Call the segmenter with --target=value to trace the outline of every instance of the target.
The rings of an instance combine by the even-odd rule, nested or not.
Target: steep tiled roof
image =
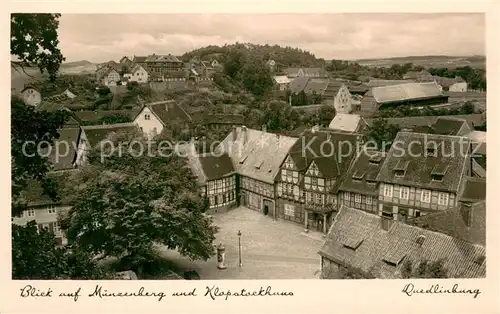
[[[384,86],[390,86],[404,84],[409,83],[413,83],[416,81],[410,80],[393,80],[375,79],[371,79],[367,84],[368,87],[370,88]]]
[[[81,129],[78,127],[71,127],[66,127],[59,130],[59,138],[55,140],[53,145],[52,154],[48,157],[53,166],[53,170],[64,170],[73,169],[73,163],[76,158],[76,148],[80,137]],[[58,152],[54,149],[58,146]]]
[[[147,56],[145,62],[172,62],[179,63],[181,62],[177,57],[170,54],[166,55],[157,55],[155,54]]]
[[[162,123],[166,125],[169,121],[178,120],[183,121],[187,121],[185,122],[192,121],[190,117],[181,106],[174,101],[168,100],[169,101],[164,101],[152,103],[146,105],[158,118]]]
[[[304,89],[305,94],[311,94],[315,93],[319,95],[323,94],[329,85],[329,84],[328,80],[316,79],[310,79]]]
[[[221,178],[228,175],[233,174],[235,170],[231,159],[227,153],[225,153],[219,156],[218,154],[207,153],[199,156],[200,163],[204,173],[207,180],[212,180]]]
[[[359,127],[360,123],[364,123],[362,121],[362,117],[356,114],[346,114],[338,113],[329,124],[329,128],[332,129],[342,131],[353,132],[357,132]]]
[[[385,158],[385,153],[372,151],[362,151],[357,158],[349,170],[339,188],[339,190],[375,196],[378,196],[378,188],[375,180],[380,170]]]
[[[460,137],[429,134],[423,134],[404,132],[399,132],[395,139],[393,144],[377,177],[377,181],[442,191],[447,191],[457,193],[458,191],[461,179],[465,173],[466,161],[466,154],[469,149],[469,142]],[[404,172],[404,176],[396,176],[395,169],[399,168]],[[433,180],[433,174],[443,176],[441,181]],[[431,156],[431,153],[427,151],[428,147],[435,148],[435,156]]]
[[[216,152],[226,152],[231,157],[237,173],[266,183],[273,184],[274,180],[287,153],[297,140],[296,138],[269,133],[243,127],[238,127],[233,131],[237,133],[230,132],[218,147]],[[235,141],[232,140],[235,134]]]
[[[390,86],[376,87],[372,89],[373,96],[377,103],[388,103],[411,100],[416,100],[433,98],[438,97],[445,97],[439,87],[435,82],[427,82],[425,83],[409,83]]]
[[[346,267],[383,279],[390,279],[401,278],[401,270],[406,261],[410,261],[415,268],[422,261],[434,262],[442,259],[449,278],[473,278],[484,277],[486,272],[486,262],[480,258],[486,255],[484,246],[474,244],[440,233],[427,230],[400,222],[395,220],[387,232],[381,226],[381,216],[342,206],[329,231],[325,243],[318,254]],[[417,238],[424,240],[421,244],[417,243]]]
[[[468,242],[485,246],[486,244],[486,204],[484,200],[470,205],[463,205],[447,210],[435,213],[428,214],[414,219],[407,220],[406,223],[426,229],[445,234]],[[470,225],[466,224],[469,219]]]
[[[344,84],[342,81],[330,80],[322,96],[323,99],[334,99],[340,89]]]
[[[134,56],[133,60],[131,61],[135,63],[137,63],[135,62],[141,63],[145,62],[147,57],[148,56]]]
[[[477,126],[483,124],[485,121],[484,117],[480,114],[472,114],[468,115],[462,115],[440,116],[416,116],[396,118],[387,118],[388,123],[397,125],[403,128],[412,128],[418,126],[430,126],[436,122],[440,118],[444,118],[463,119],[473,126]],[[366,123],[370,126],[375,119],[370,119],[365,119]]]
[[[82,126],[82,130],[84,131],[88,141],[91,146],[94,146],[98,144],[102,141],[106,139],[109,135],[113,133],[124,132],[132,132],[137,131],[137,126],[133,123],[117,123],[119,124],[105,125]]]
[[[85,111],[74,111],[73,114],[77,120],[83,123],[89,123],[96,122],[103,118],[118,115],[127,117],[132,120],[136,117],[140,110],[138,109],[132,109],[128,110],[107,110]]]
[[[447,118],[439,117],[436,122],[432,125],[433,132],[436,134],[447,135],[460,135],[458,134],[463,125],[467,123],[465,120],[461,119],[451,118]]]
[[[297,77],[291,81],[289,88],[290,89],[292,93],[299,93],[305,89],[310,80],[310,78],[304,77]]]
[[[467,178],[464,183],[463,190],[459,198],[460,201],[465,202],[470,202],[472,203],[481,201],[486,200],[486,178]]]

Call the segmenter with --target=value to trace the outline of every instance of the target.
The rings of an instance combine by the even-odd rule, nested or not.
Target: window
[[[295,215],[295,210],[294,206],[289,204],[285,204],[284,207],[284,213],[286,216],[290,216],[294,217]]]
[[[25,217],[34,217],[35,215],[35,210],[33,209],[29,209],[24,212]]]
[[[371,205],[372,203],[372,198],[370,196],[366,196],[366,203],[367,205]]]
[[[421,216],[421,212],[419,210],[415,210],[414,213],[415,217],[420,217]]]
[[[319,186],[324,186],[324,179],[323,178],[319,178],[318,181]]]
[[[431,197],[431,191],[427,190],[422,190],[421,197],[421,202],[430,203]]]
[[[345,192],[344,195],[344,197],[346,201],[350,201],[350,192]]]
[[[407,187],[400,187],[400,198],[403,199],[408,200],[409,198],[409,188]]]
[[[314,177],[312,179],[311,177],[312,184],[313,186],[317,186],[318,183],[318,179]]]
[[[316,194],[315,197],[315,203],[318,204],[323,204],[323,202],[322,195],[320,194]]]
[[[388,197],[392,197],[393,195],[393,186],[388,184],[384,184],[384,196]]]
[[[145,116],[145,120],[150,120],[150,114],[145,114],[144,118]]]
[[[59,233],[61,230],[59,223],[57,221],[53,223],[53,232],[55,233]]]
[[[439,193],[438,204],[441,205],[446,205],[447,207],[448,203],[449,197],[448,193]]]
[[[52,214],[56,212],[56,210],[54,206],[49,206],[47,210],[48,210],[48,214]]]
[[[361,195],[359,194],[355,194],[355,202],[360,203],[361,203]]]

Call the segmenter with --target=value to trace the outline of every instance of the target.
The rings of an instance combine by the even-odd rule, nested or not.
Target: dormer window
[[[366,173],[358,170],[356,170],[356,171],[353,175],[352,177],[353,181],[358,182],[362,181],[363,177],[364,179],[365,174]]]
[[[410,161],[409,160],[403,161],[404,160],[399,160],[394,169],[395,175],[395,176],[400,177],[404,177],[405,175]]]
[[[439,165],[435,165],[431,173],[431,178],[433,181],[437,181],[439,182],[443,181],[444,175],[445,175],[447,171],[449,166],[445,164],[437,164]]]
[[[437,157],[437,149],[436,145],[432,145],[432,143],[429,143],[426,148],[426,156],[429,157]]]

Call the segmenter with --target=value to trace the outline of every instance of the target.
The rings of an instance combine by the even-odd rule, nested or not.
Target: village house
[[[449,209],[457,206],[460,188],[463,178],[470,175],[470,142],[461,137],[403,132],[399,132],[394,141],[393,145],[390,149],[377,177],[379,184],[379,215],[391,219],[404,221],[407,219]]]
[[[188,164],[196,178],[200,188],[201,195],[208,200],[209,209],[214,212],[218,212],[227,210],[236,206],[237,202],[237,176],[231,159],[227,153],[221,155],[210,153],[199,154],[195,152],[195,148],[191,147],[193,151],[188,156]]]
[[[156,78],[161,77],[165,78],[185,76],[184,66],[182,61],[178,58],[170,54],[166,55],[156,55],[154,52],[153,54],[145,57],[143,56],[134,56],[133,60],[132,60],[134,64],[139,64],[148,72],[149,76]]]
[[[288,89],[292,80],[290,79],[286,76],[275,76],[273,77],[275,84],[275,86],[277,90],[283,91]]]
[[[434,76],[434,81],[440,86],[442,91],[457,92],[467,92],[468,87],[467,82],[466,82],[461,78],[460,77],[450,78]]]
[[[144,105],[141,110],[134,119],[134,124],[145,134],[150,137],[153,137],[159,134],[169,125],[175,123],[183,128],[187,128],[191,118],[182,107],[173,100],[166,100],[168,101],[163,101],[151,103]]]
[[[357,209],[362,210],[376,214],[378,214],[378,184],[376,180],[385,158],[385,153],[383,152],[365,150],[359,154],[339,187],[338,198],[339,205],[345,205]]]
[[[407,278],[409,271],[416,269],[420,263],[442,261],[444,270],[447,278],[483,278],[486,274],[486,251],[485,246],[471,243],[445,234],[424,229],[396,221],[386,224],[385,219],[379,216],[345,206],[342,206],[334,222],[327,235],[326,240],[319,253],[321,261],[321,270],[323,275],[333,279],[337,278],[342,279],[347,275],[353,273],[362,278],[394,279]]]
[[[381,110],[403,105],[416,107],[421,106],[447,104],[449,97],[443,94],[436,82],[426,82],[424,83],[410,83],[388,86],[376,87],[367,92],[361,101],[359,114],[365,117],[375,116]]]
[[[40,104],[42,100],[42,96],[39,90],[34,87],[35,86],[28,85],[23,88],[20,93],[22,98],[25,103],[32,106],[36,106]]]
[[[292,78],[302,77],[315,78],[328,78],[328,74],[324,68],[287,68],[283,70],[283,71],[287,77]]]
[[[119,73],[114,69],[110,67],[106,67],[104,71],[99,76],[98,80],[102,85],[107,86],[116,86],[120,81],[121,83],[121,77]]]
[[[276,219],[278,215],[275,200],[275,179],[279,172],[280,166],[288,151],[298,139],[248,128],[243,126],[233,129],[216,149],[217,153],[226,153],[230,156],[239,179],[237,185],[239,186],[238,197],[239,204],[268,215]]]
[[[213,131],[229,133],[235,127],[240,127],[244,125],[245,121],[245,116],[238,114],[211,114],[213,115],[208,115],[204,117],[201,123],[205,127],[207,131]]]
[[[130,67],[134,64],[133,63],[127,56],[125,56],[121,58],[119,62],[122,65],[126,67]]]
[[[364,133],[367,129],[367,125],[363,118],[359,115],[355,114],[351,114],[337,113],[330,123],[328,127],[330,129],[341,132],[360,133]]]
[[[485,230],[486,226],[486,179],[466,178],[462,187],[459,200],[459,205],[451,209],[431,214],[408,220],[407,223],[416,226],[445,234],[475,244],[486,245],[486,234]]]
[[[77,147],[77,151],[75,163],[76,167],[86,164],[88,161],[88,153],[94,148],[98,147],[102,141],[108,139],[111,135],[119,133],[134,133],[138,131],[137,126],[133,123],[120,123],[116,124],[103,125],[81,126],[81,133]]]
[[[425,70],[420,70],[422,71],[410,71],[406,73],[403,77],[404,80],[414,80],[418,82],[426,82],[433,81],[434,77],[429,72]]]
[[[75,170],[70,171],[65,171],[49,172],[48,177],[54,180],[57,185],[59,200],[55,201],[45,195],[39,182],[32,180],[28,182],[28,188],[24,190],[21,196],[26,204],[26,209],[18,216],[12,216],[12,223],[23,226],[35,219],[38,230],[46,229],[53,233],[57,244],[60,245],[66,245],[68,241],[61,227],[60,220],[60,216],[68,212],[71,207],[67,195],[64,191],[68,178]]]
[[[146,83],[148,82],[148,73],[141,65],[137,64],[131,67],[128,73],[125,73],[124,76],[129,82]]]
[[[305,230],[314,229],[325,233],[334,217],[337,207],[337,191],[354,158],[358,146],[362,142],[359,134],[340,133],[329,131],[321,131],[314,128],[309,131],[304,131],[301,136],[290,149],[280,166],[280,172],[276,178],[277,188],[278,216],[282,219],[304,224]]]

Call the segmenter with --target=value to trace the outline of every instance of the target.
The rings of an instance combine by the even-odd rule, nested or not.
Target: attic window
[[[439,164],[435,166],[434,167],[431,173],[431,177],[433,181],[442,181],[447,171],[449,166],[445,164]]]
[[[431,157],[437,157],[437,147],[434,146],[430,144],[426,147],[426,156]]]
[[[399,177],[404,177],[410,161],[406,160],[406,161],[399,160],[395,168],[394,169],[395,175]]]
[[[242,157],[239,161],[240,164],[243,164],[246,160],[248,157],[249,156],[246,156]]]
[[[479,255],[475,257],[474,262],[475,263],[479,265],[482,265],[485,260],[485,256],[483,255]]]
[[[348,238],[350,239],[345,239],[343,242],[343,246],[351,250],[356,250],[361,245],[364,240],[364,239],[360,238],[362,239]]]
[[[372,157],[371,157],[369,161],[369,163],[375,165],[379,165],[382,159],[382,156],[380,155],[376,155]]]
[[[422,245],[425,240],[425,236],[424,235],[420,235],[416,238],[415,242],[420,246],[422,246]]]
[[[260,169],[263,164],[263,161],[259,161],[261,162],[258,162],[255,166],[256,169]]]
[[[364,178],[365,174],[365,172],[360,171],[356,170],[356,171],[353,175],[352,177],[354,181],[359,182]]]

